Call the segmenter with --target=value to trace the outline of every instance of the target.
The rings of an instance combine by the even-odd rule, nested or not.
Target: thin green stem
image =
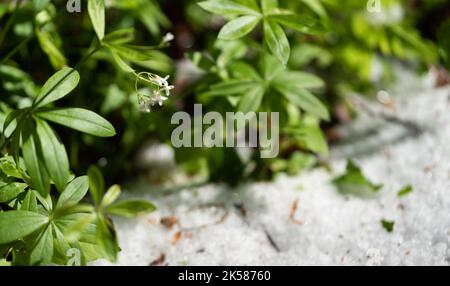
[[[13,56],[24,46],[34,37],[34,34],[25,39],[11,51],[0,61],[0,65],[2,65],[3,64]]]

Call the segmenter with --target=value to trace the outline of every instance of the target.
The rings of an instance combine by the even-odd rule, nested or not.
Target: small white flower
[[[173,39],[174,41],[174,36],[173,34],[169,32],[169,33],[166,34],[163,38],[162,42],[164,43],[168,43],[172,41]]]
[[[153,106],[157,104],[161,107],[170,95],[170,91],[175,88],[168,83],[169,76],[164,77],[146,72],[141,73],[137,74],[136,89],[140,106],[140,110],[144,112],[150,112],[150,106]],[[138,90],[138,84],[140,80],[147,84],[146,88]]]
[[[155,90],[153,93],[153,94],[150,99],[151,105],[153,106],[157,103],[160,105],[158,106],[162,106],[164,101],[168,100],[168,97],[164,96],[162,96],[160,91],[159,90]]]
[[[145,112],[146,113],[150,112],[150,109],[149,102],[144,100],[140,100],[139,103],[139,109],[141,112]]]
[[[164,78],[159,77],[161,76],[156,75],[155,82],[156,80],[157,84],[162,88],[160,89],[166,93],[166,96],[170,96],[170,91],[175,88],[174,87],[173,85],[169,85],[168,80],[170,77],[169,75]]]
[[[167,86],[168,85],[168,81],[166,80],[168,80],[170,76],[167,76],[163,78],[158,75],[154,75],[153,81],[154,79],[155,84],[159,85],[161,87]]]
[[[174,90],[174,86],[170,85],[168,86],[164,86],[162,89],[162,91],[164,91],[166,95],[166,96],[170,96],[170,92],[173,88]]]
[[[163,96],[161,96],[159,100],[159,105],[162,106],[164,101],[168,100],[168,98]]]

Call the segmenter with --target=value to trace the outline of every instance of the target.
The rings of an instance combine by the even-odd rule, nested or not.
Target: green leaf
[[[410,185],[404,187],[399,191],[398,191],[397,195],[398,197],[402,197],[407,195],[413,191],[413,187]]]
[[[322,68],[328,67],[331,63],[333,59],[333,55],[327,48],[319,46],[315,44],[304,43],[300,45],[296,45],[294,49],[292,50],[290,64],[295,67],[305,67],[312,63],[313,63],[319,67]]]
[[[106,43],[119,45],[128,43],[133,41],[134,39],[135,30],[132,28],[125,28],[127,29],[123,29],[117,30],[108,34],[103,38],[103,42]]]
[[[70,213],[60,217],[55,218],[54,221],[57,226],[62,232],[65,235],[70,233],[76,226],[81,221],[85,220],[92,215],[92,211],[88,213],[82,213],[78,212],[77,208],[73,206],[74,212]],[[82,235],[77,242],[82,242],[95,243],[96,239],[95,237],[96,229],[95,222],[92,222],[85,227]]]
[[[102,40],[104,36],[105,32],[105,5],[104,0],[88,0],[88,12],[93,26],[99,40]]]
[[[121,189],[119,185],[113,185],[108,189],[101,202],[101,207],[106,207],[110,205],[115,201],[117,200],[121,193]]]
[[[22,136],[24,141],[23,143],[22,150],[24,161],[27,171],[30,176],[32,185],[39,193],[45,197],[49,193],[50,187],[50,179],[46,170],[46,168],[40,156],[41,148],[35,130],[32,130],[32,126],[30,122],[26,126]]]
[[[234,0],[234,2],[238,4],[243,5],[259,13],[261,12],[260,7],[258,3],[258,0]]]
[[[77,204],[66,204],[61,207],[57,208],[53,213],[53,218],[58,219],[65,216],[73,214],[86,214],[91,213],[95,211],[95,207],[89,204],[85,204],[79,203]]]
[[[79,241],[80,239],[83,235],[86,228],[94,221],[96,217],[96,213],[92,213],[85,216],[82,216],[79,220],[74,223],[66,230],[64,235],[67,240],[67,241],[72,242]]]
[[[264,79],[267,81],[271,81],[284,70],[285,70],[285,68],[276,57],[268,53],[263,53],[265,54],[261,57],[260,66],[261,70],[263,71]]]
[[[289,59],[290,55],[290,47],[289,42],[283,29],[276,22],[269,20],[264,20],[264,32],[265,40],[270,50],[275,57],[284,65],[286,65]]]
[[[117,85],[113,83],[113,84],[109,85],[106,91],[105,92],[105,96],[103,101],[101,105],[101,114],[108,114],[114,111],[118,110],[125,105],[128,100],[128,95],[124,90],[120,89]]]
[[[323,18],[326,18],[327,16],[326,10],[325,9],[320,1],[321,0],[300,0],[303,2],[315,13],[319,16]]]
[[[56,205],[56,208],[61,208],[59,207],[74,205],[83,199],[88,191],[89,187],[89,180],[87,176],[83,176],[74,179],[73,181],[69,183],[65,189],[61,194]]]
[[[383,220],[380,221],[382,226],[386,231],[390,233],[393,232],[395,223],[394,221],[388,221],[383,219]]]
[[[27,185],[23,183],[19,183],[13,182],[15,183],[11,183],[0,186],[0,203],[3,203],[8,202],[16,197],[23,192]]]
[[[34,212],[24,211],[9,211],[0,213],[0,244],[4,244],[13,242],[19,239],[21,239],[37,230],[48,222],[48,217],[42,215]]]
[[[10,112],[9,112],[5,119],[3,123],[2,131],[6,136],[10,136],[13,131],[14,131],[17,124],[16,123],[22,116],[23,114],[23,110],[14,110]]]
[[[69,178],[70,174],[69,166],[69,162],[66,150],[64,145],[60,141],[55,133],[49,125],[44,121],[36,118],[37,128],[36,130],[41,144],[43,146],[42,151],[43,159],[50,177],[54,182],[57,188],[60,192],[63,191]]]
[[[246,35],[252,31],[259,22],[261,18],[260,16],[255,16],[242,16],[238,18],[234,19],[230,21],[224,26],[222,28],[219,33],[218,38],[225,40],[235,40],[240,38]]]
[[[48,224],[44,231],[39,235],[31,252],[30,257],[30,265],[47,265],[51,263],[53,255],[54,248],[53,247],[53,243],[52,224]]]
[[[392,25],[388,27],[395,37],[397,37],[403,41],[417,52],[419,56],[423,58],[426,62],[430,63],[434,63],[437,58],[437,52],[432,45],[428,45],[430,44],[422,38],[420,36],[416,31],[407,28],[400,25]]]
[[[325,28],[320,25],[319,21],[311,17],[303,15],[298,15],[292,14],[283,13],[279,14],[273,14],[268,17],[282,25],[300,32],[307,34],[316,35],[321,34],[325,32]]]
[[[322,130],[319,125],[307,125],[305,124],[295,129],[288,129],[288,133],[292,134],[301,140],[302,143],[307,149],[316,153],[319,153],[327,157],[329,151],[327,142]]]
[[[237,111],[245,113],[250,112],[256,112],[259,108],[262,102],[264,95],[265,89],[261,86],[255,86],[255,87],[247,91],[242,97],[239,102]]]
[[[47,196],[42,196],[40,193],[36,192],[34,192],[34,194],[38,200],[47,211],[47,212],[51,212],[53,208],[53,202],[50,194],[45,195]]]
[[[210,69],[216,65],[216,61],[208,53],[202,52],[204,53],[198,52],[190,52],[186,54],[187,58],[197,67],[205,71],[209,71]]]
[[[134,71],[134,69],[120,57],[120,55],[113,51],[111,51],[113,58],[116,63],[121,70],[126,73],[133,73]]]
[[[368,180],[364,175],[359,167],[355,163],[350,160],[347,165],[346,173],[340,176],[333,180],[333,184],[337,187],[339,192],[346,195],[351,195],[364,198],[373,197],[382,187],[382,185],[376,185]]]
[[[278,91],[288,100],[292,103],[296,105],[306,111],[324,120],[329,120],[330,118],[329,113],[327,109],[322,102],[306,89],[299,88],[295,86],[288,86],[277,83],[272,86]]]
[[[278,0],[261,0],[261,8],[264,14],[267,14],[273,11],[278,8],[279,4],[278,5]]]
[[[128,200],[115,203],[107,207],[106,211],[111,214],[125,217],[130,218],[137,216],[141,214],[148,213],[155,211],[156,207],[151,203],[146,201],[138,200]]]
[[[117,254],[119,250],[116,237],[113,229],[109,225],[106,219],[100,214],[97,218],[96,242],[102,252],[104,257],[111,261],[115,261],[117,258]]]
[[[16,178],[22,179],[22,174],[15,162],[12,156],[5,156],[1,158],[0,159],[0,169],[5,175]]]
[[[37,199],[34,191],[32,190],[28,190],[26,195],[22,202],[21,207],[20,205],[20,210],[26,211],[37,212],[38,210]]]
[[[52,65],[55,69],[60,69],[67,65],[66,59],[62,53],[59,49],[55,44],[56,40],[49,32],[40,30],[41,29],[36,29],[36,35],[40,45],[42,49],[48,57]]]
[[[54,234],[54,262],[63,265],[67,265],[67,262],[70,257],[68,254],[70,254],[69,251],[72,247],[71,246],[66,240],[62,232],[57,226],[56,224],[52,222],[52,226]]]
[[[231,64],[229,68],[230,68],[230,72],[232,73],[233,78],[246,78],[251,79],[257,81],[261,81],[262,79],[261,77],[255,69],[250,65],[244,62],[236,62],[232,64]]]
[[[168,28],[172,25],[170,21],[162,10],[161,11],[160,4],[156,1],[136,1],[139,5],[136,10],[139,19],[147,29],[153,36],[157,36],[161,34],[160,33],[161,28]]]
[[[321,88],[325,86],[324,81],[320,78],[312,74],[304,72],[290,71],[286,71],[281,74],[275,78],[275,82],[279,83],[281,85],[287,85],[294,86],[298,88],[309,89],[317,88]]]
[[[101,250],[98,246],[97,244],[93,243],[80,242],[79,244],[82,251],[83,257],[87,263],[88,262],[93,261],[104,258],[103,252]]]
[[[96,166],[92,165],[91,165],[88,170],[89,184],[89,190],[94,201],[96,205],[99,205],[102,197],[103,197],[105,185],[103,176],[101,172]]]
[[[217,66],[222,69],[226,69],[230,63],[231,63],[235,60],[243,58],[248,53],[248,48],[243,41],[235,41],[217,40],[214,45],[215,48],[220,50],[221,52],[217,59]]]
[[[206,96],[227,96],[246,92],[249,89],[257,84],[257,82],[253,80],[229,80],[218,84],[211,86],[211,90],[204,94]]]
[[[49,78],[42,88],[38,95],[35,99],[34,104],[37,107],[41,107],[58,100],[62,98],[68,94],[78,85],[80,78],[79,73],[75,70],[71,68],[64,68],[53,75]]]
[[[160,75],[161,74],[169,74],[173,72],[174,67],[173,60],[168,56],[161,51],[155,50],[154,50],[147,52],[153,56],[151,60],[136,62],[136,66],[137,65],[142,69],[147,70],[151,70],[158,71]]]
[[[295,151],[291,156],[287,165],[287,170],[289,174],[296,174],[302,170],[306,170],[311,168],[317,163],[317,159],[314,155],[308,154],[299,151]]]
[[[154,51],[155,51],[153,47],[140,46],[132,45],[122,45],[110,44],[106,44],[107,47],[114,53],[118,55],[122,58],[133,62],[140,62],[152,60],[154,57]]]
[[[255,10],[243,5],[234,2],[229,0],[212,0],[208,1],[204,1],[197,4],[207,11],[217,14],[233,16],[238,15],[259,15],[258,11]]]
[[[25,121],[19,121],[17,127],[11,135],[11,154],[13,158],[17,165],[19,161],[20,162],[20,154],[21,145],[23,144],[21,140],[21,136],[22,130],[25,124]]]
[[[99,115],[91,111],[85,109],[77,108],[63,108],[59,109],[54,109],[46,111],[39,111],[38,116],[42,118],[64,126],[92,135],[100,137],[110,137],[116,134],[113,126],[105,119]]]
[[[69,243],[65,238],[61,230],[53,223],[54,237],[54,251],[55,253],[53,258],[55,263],[62,265],[71,266],[86,266],[86,256],[81,246],[81,243],[77,241]]]

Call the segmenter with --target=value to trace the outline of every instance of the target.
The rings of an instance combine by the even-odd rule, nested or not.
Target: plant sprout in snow
[[[165,35],[162,40],[163,45],[164,44],[167,44],[173,40],[175,39],[173,38],[175,38],[173,34],[169,32],[170,33],[165,34]]]

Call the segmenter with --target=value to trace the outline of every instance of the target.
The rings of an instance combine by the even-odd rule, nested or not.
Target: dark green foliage
[[[21,1],[17,2],[9,21],[22,13],[30,13],[35,16],[33,24],[37,26],[35,33],[43,52],[47,55],[52,66],[58,70],[47,79],[40,90],[25,72],[19,69],[11,58],[17,50],[13,50],[1,63],[3,91],[8,96],[2,97],[1,126],[1,146],[2,156],[0,164],[0,240],[2,263],[9,260],[12,265],[85,264],[90,261],[103,257],[115,261],[119,249],[117,239],[110,216],[115,215],[130,217],[155,210],[154,204],[143,201],[129,201],[115,202],[120,194],[120,186],[114,185],[104,194],[104,182],[100,171],[95,167],[90,167],[89,176],[77,177],[72,173],[67,149],[53,128],[54,123],[97,137],[111,137],[116,135],[115,129],[109,121],[96,113],[84,108],[55,106],[78,87],[81,78],[79,72],[89,59],[105,47],[119,50],[120,57],[129,58],[128,52],[139,61],[144,60],[149,56],[140,56],[142,48],[136,47],[120,51],[127,35],[120,31],[107,35],[105,45],[101,42],[105,32],[105,9],[103,0],[88,0],[89,15],[100,42],[73,68],[63,67],[67,65],[67,61],[58,43],[59,36],[46,29],[55,29],[51,14],[55,7],[48,1],[34,1],[20,7]],[[93,195],[95,205],[83,204],[89,188]],[[79,256],[76,262],[72,262],[70,256],[76,252]],[[1,34],[3,39],[8,31],[6,28]],[[19,103],[14,102],[13,98],[20,98]],[[8,85],[10,81],[14,82],[16,86]]]

